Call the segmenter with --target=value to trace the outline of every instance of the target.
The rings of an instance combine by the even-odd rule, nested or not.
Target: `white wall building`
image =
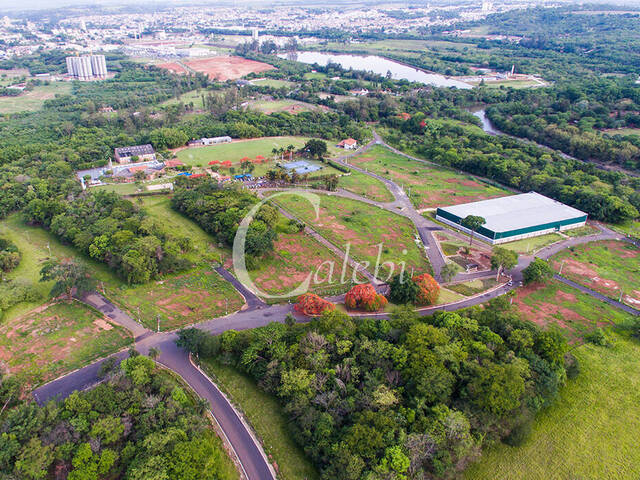
[[[106,61],[104,55],[86,55],[82,56],[66,57],[67,71],[70,76],[82,81],[97,79],[104,79],[107,75],[107,70]]]

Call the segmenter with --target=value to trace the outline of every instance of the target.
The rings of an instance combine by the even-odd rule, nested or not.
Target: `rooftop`
[[[486,200],[447,207],[439,208],[462,219],[469,215],[482,216],[486,221],[485,228],[494,232],[505,232],[537,225],[541,225],[575,218],[586,217],[586,213],[534,192]]]
[[[144,144],[146,145],[141,145],[121,147],[115,149],[116,154],[122,157],[127,157],[143,155],[153,154],[154,150],[151,144]]]
[[[285,169],[290,171],[292,170],[299,174],[304,174],[314,172],[322,169],[322,167],[318,165],[315,165],[303,160],[299,161],[284,164],[283,166]]]

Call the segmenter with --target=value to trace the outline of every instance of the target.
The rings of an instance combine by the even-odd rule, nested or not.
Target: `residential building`
[[[156,154],[151,144],[121,147],[115,149],[114,156],[117,162],[121,164],[127,164],[133,161],[147,161],[156,160]]]

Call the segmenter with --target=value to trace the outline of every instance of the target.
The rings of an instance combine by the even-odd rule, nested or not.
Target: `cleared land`
[[[366,152],[349,160],[350,162],[375,173],[388,178],[403,186],[404,190],[408,192],[413,203],[418,209],[431,208],[439,206],[460,204],[475,201],[509,195],[508,191],[485,183],[476,177],[429,165],[400,156],[381,146],[375,146]]]
[[[177,97],[172,98],[161,103],[160,105],[166,106],[171,105],[176,105],[180,103],[180,102],[186,105],[193,103],[195,109],[204,109],[203,97],[207,98],[206,97],[213,92],[206,90],[199,89],[187,92]]]
[[[606,241],[574,246],[555,255],[552,259],[553,266],[557,272],[562,265],[562,275],[574,281],[615,299],[619,299],[622,291],[622,301],[636,308],[640,308],[640,249],[626,242]]]
[[[380,251],[380,276],[385,277],[390,269],[381,262],[390,262],[395,266],[396,274],[401,269],[402,262],[406,262],[406,271],[418,273],[430,271],[430,267],[414,226],[408,219],[368,204],[332,195],[320,195],[319,216],[317,220],[312,205],[294,196],[281,196],[277,198],[277,203],[310,226],[324,237],[344,251],[349,246],[351,256],[358,261],[369,261],[369,272],[374,273],[377,258]]]
[[[276,112],[284,112],[292,114],[296,114],[309,111],[322,110],[327,110],[327,107],[318,106],[311,104],[294,100],[286,99],[281,99],[279,100],[258,100],[249,102],[246,108],[268,114]]]
[[[168,276],[163,279],[136,286],[122,286],[116,289],[107,288],[107,296],[144,325],[153,330],[157,328],[159,319],[160,330],[166,331],[201,322],[239,310],[245,301],[231,285],[210,268],[200,268]]]
[[[27,314],[3,323],[0,327],[0,367],[14,374],[18,374],[31,384],[43,383],[123,348],[132,343],[132,336],[123,328],[112,324],[98,312],[76,301],[72,303],[58,303],[41,307]]]
[[[588,295],[582,293],[575,289],[557,281],[554,280],[545,285],[534,285],[518,289],[514,303],[524,317],[544,328],[555,326],[561,327],[570,338],[580,337],[595,328],[624,323],[630,320],[630,315]]]
[[[277,79],[265,78],[261,79],[257,79],[251,80],[251,84],[258,86],[265,86],[277,88],[288,87],[296,84],[289,81]]]
[[[21,94],[15,97],[0,97],[0,114],[8,114],[26,111],[34,111],[40,109],[46,100],[54,98],[56,94],[68,94],[71,90],[71,82],[53,82],[49,85],[36,86],[33,90]]]
[[[624,136],[631,135],[640,135],[640,128],[621,128],[617,129],[608,129],[601,131],[604,133],[611,135],[620,135]]]
[[[640,374],[637,366],[640,362],[640,347],[637,342],[614,336],[615,345],[609,349],[588,344],[582,345],[573,351],[580,363],[580,374],[563,388],[551,407],[541,412],[535,421],[530,439],[521,447],[510,447],[500,444],[486,451],[478,464],[473,465],[463,474],[466,480],[536,480],[559,479],[605,479],[632,480],[640,477],[640,451],[637,447],[637,433],[640,429],[640,415],[637,407],[640,388]]]
[[[351,192],[379,202],[391,202],[395,199],[384,183],[377,179],[354,170],[351,170],[350,174],[341,176],[339,180],[339,187]]]
[[[240,78],[250,73],[262,72],[275,69],[272,65],[235,56],[216,56],[218,57],[185,60],[184,63],[189,69],[207,74],[210,79],[215,79],[223,81],[227,80]]]
[[[224,365],[214,360],[206,360],[202,365],[205,370],[216,382],[233,400],[243,413],[261,440],[266,453],[271,461],[275,461],[278,467],[279,477],[285,480],[319,480],[319,475],[300,447],[294,442],[289,429],[289,419],[282,410],[277,399],[260,389],[251,378],[230,366]]]
[[[312,273],[311,281],[309,290],[320,295],[337,295],[345,292],[354,284],[352,280],[353,270],[347,265],[345,269],[345,284],[340,283],[343,264],[343,260],[334,254],[327,248],[303,232],[298,233],[279,233],[278,238],[274,245],[274,251],[272,257],[260,261],[260,267],[249,272],[252,280],[263,292],[273,295],[286,295],[295,289]]]

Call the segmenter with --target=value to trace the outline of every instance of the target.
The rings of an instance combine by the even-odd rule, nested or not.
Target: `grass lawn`
[[[0,221],[0,236],[8,238],[18,247],[22,254],[22,259],[19,266],[12,272],[3,276],[7,279],[34,285],[40,295],[40,300],[35,302],[24,302],[16,305],[5,312],[4,321],[9,321],[37,307],[47,300],[53,284],[52,282],[40,282],[40,271],[43,262],[47,260],[52,256],[60,259],[67,258],[74,258],[83,262],[89,267],[92,274],[97,280],[107,282],[114,285],[122,284],[121,280],[110,271],[107,266],[90,259],[81,256],[74,248],[62,244],[50,233],[39,227],[33,227],[25,225],[18,214],[14,214]]]
[[[209,161],[215,160],[222,161],[230,161],[234,164],[239,164],[242,158],[247,157],[254,159],[257,155],[261,155],[274,163],[272,149],[277,148],[285,147],[292,145],[297,149],[303,146],[310,139],[306,137],[282,136],[284,137],[271,137],[256,139],[239,140],[229,143],[203,147],[194,147],[181,150],[177,154],[178,159],[189,165],[200,166],[207,167]],[[334,146],[331,142],[327,140],[330,156],[337,156],[341,150]]]
[[[528,441],[521,447],[510,447],[500,444],[485,451],[480,461],[468,468],[464,475],[465,480],[536,480],[559,479],[601,479],[634,480],[640,477],[640,451],[637,447],[637,435],[640,430],[640,414],[638,408],[638,392],[640,388],[640,372],[637,367],[640,362],[640,347],[637,343],[615,335],[615,345],[610,348],[600,347],[589,344],[582,345],[573,351],[580,363],[581,372],[576,379],[569,381],[551,407],[540,413],[534,424],[532,434]]]
[[[342,175],[339,180],[339,187],[356,194],[376,201],[385,202],[391,202],[395,199],[382,181],[364,174],[355,170],[351,170],[351,173],[346,175]]]
[[[218,386],[229,395],[235,405],[239,407],[261,440],[266,454],[277,463],[280,476],[284,480],[319,480],[319,474],[305,455],[302,449],[293,441],[288,426],[289,420],[282,410],[276,398],[261,390],[250,377],[229,366],[224,365],[214,360],[205,360],[202,366],[215,381]]]
[[[263,292],[273,295],[286,295],[291,292],[303,282],[309,275],[313,273],[309,290],[314,293],[324,296],[345,293],[354,285],[352,281],[353,269],[347,265],[345,272],[345,283],[341,284],[343,260],[313,238],[302,231],[298,233],[278,233],[278,238],[274,245],[273,257],[261,261],[260,267],[249,272],[252,280]],[[330,275],[332,266],[333,264],[333,274]]]
[[[10,372],[24,377],[26,381],[33,385],[43,383],[132,344],[132,337],[126,329],[110,323],[97,311],[75,301],[71,303],[59,303],[37,309],[23,316],[14,318],[0,325],[0,359]]]
[[[529,286],[517,289],[517,295],[514,301],[523,317],[545,328],[553,325],[561,327],[566,334],[571,338],[579,337],[598,327],[603,327],[613,324],[621,324],[631,321],[632,316],[607,304],[558,281],[553,280],[546,284]]]
[[[366,152],[349,160],[352,163],[395,181],[407,191],[415,207],[419,209],[448,205],[452,205],[509,195],[508,191],[485,183],[475,177],[415,161],[396,154],[382,146],[375,146]]]
[[[633,236],[640,239],[640,221],[635,220],[631,220],[624,223],[616,225],[610,225],[614,230],[624,234]]]
[[[0,114],[8,114],[26,111],[34,111],[40,109],[43,105],[45,100],[54,98],[56,94],[68,94],[71,90],[71,82],[51,82],[50,85],[37,86],[32,90],[15,97],[0,97]]]
[[[556,233],[550,233],[544,235],[523,239],[498,245],[499,246],[516,252],[520,254],[530,254],[535,252],[546,246],[559,241],[563,239],[563,237]]]
[[[606,133],[613,136],[614,135],[620,135],[624,136],[631,135],[640,135],[640,128],[621,128],[617,129],[609,129],[603,130],[603,133]]]
[[[183,94],[177,97],[174,97],[161,103],[161,106],[177,105],[181,102],[186,105],[193,103],[195,109],[204,109],[203,98],[214,92],[203,89],[198,89],[183,93]]]
[[[276,112],[285,112],[294,114],[309,111],[319,110],[319,107],[312,104],[294,100],[286,99],[280,99],[278,100],[257,100],[249,102],[247,108],[253,110],[269,114]]]
[[[117,288],[106,286],[107,297],[149,328],[155,330],[159,316],[161,330],[166,331],[201,322],[239,310],[245,302],[242,297],[230,283],[223,279],[212,268],[198,267],[188,271],[166,276],[162,280],[152,281],[143,285],[130,286],[124,285]]]
[[[485,291],[496,286],[498,284],[494,278],[487,278],[485,279],[477,279],[463,283],[459,283],[447,286],[447,289],[451,290],[465,296],[472,296]]]
[[[296,83],[284,80],[268,78],[259,79],[251,80],[250,83],[257,86],[265,86],[277,88],[286,87],[290,87]]]
[[[359,262],[365,261],[369,262],[369,272],[374,273],[378,253],[381,251],[380,258],[381,271],[378,276],[384,278],[390,269],[381,262],[392,262],[395,266],[396,274],[401,269],[401,262],[406,262],[406,271],[411,272],[413,268],[416,274],[431,270],[414,226],[408,219],[368,204],[332,195],[321,195],[319,218],[316,220],[315,213],[312,205],[294,196],[279,196],[277,203],[300,219],[308,224],[325,238],[344,251],[349,246],[351,256]]]
[[[562,264],[562,275],[574,281],[615,299],[619,299],[621,290],[623,294],[622,298],[624,302],[636,308],[640,307],[640,249],[629,243],[614,241],[603,241],[574,246],[557,253],[551,260],[555,270],[558,271]]]
[[[465,298],[462,294],[454,291],[448,287],[447,288],[441,287],[438,299],[435,305],[441,305],[455,302],[461,300]]]
[[[564,231],[562,233],[570,237],[575,237],[586,236],[596,234],[601,230],[591,225],[587,224],[584,226]]]
[[[327,78],[327,75],[323,73],[319,72],[306,72],[304,75],[304,79],[308,80],[319,79],[323,79]]]

